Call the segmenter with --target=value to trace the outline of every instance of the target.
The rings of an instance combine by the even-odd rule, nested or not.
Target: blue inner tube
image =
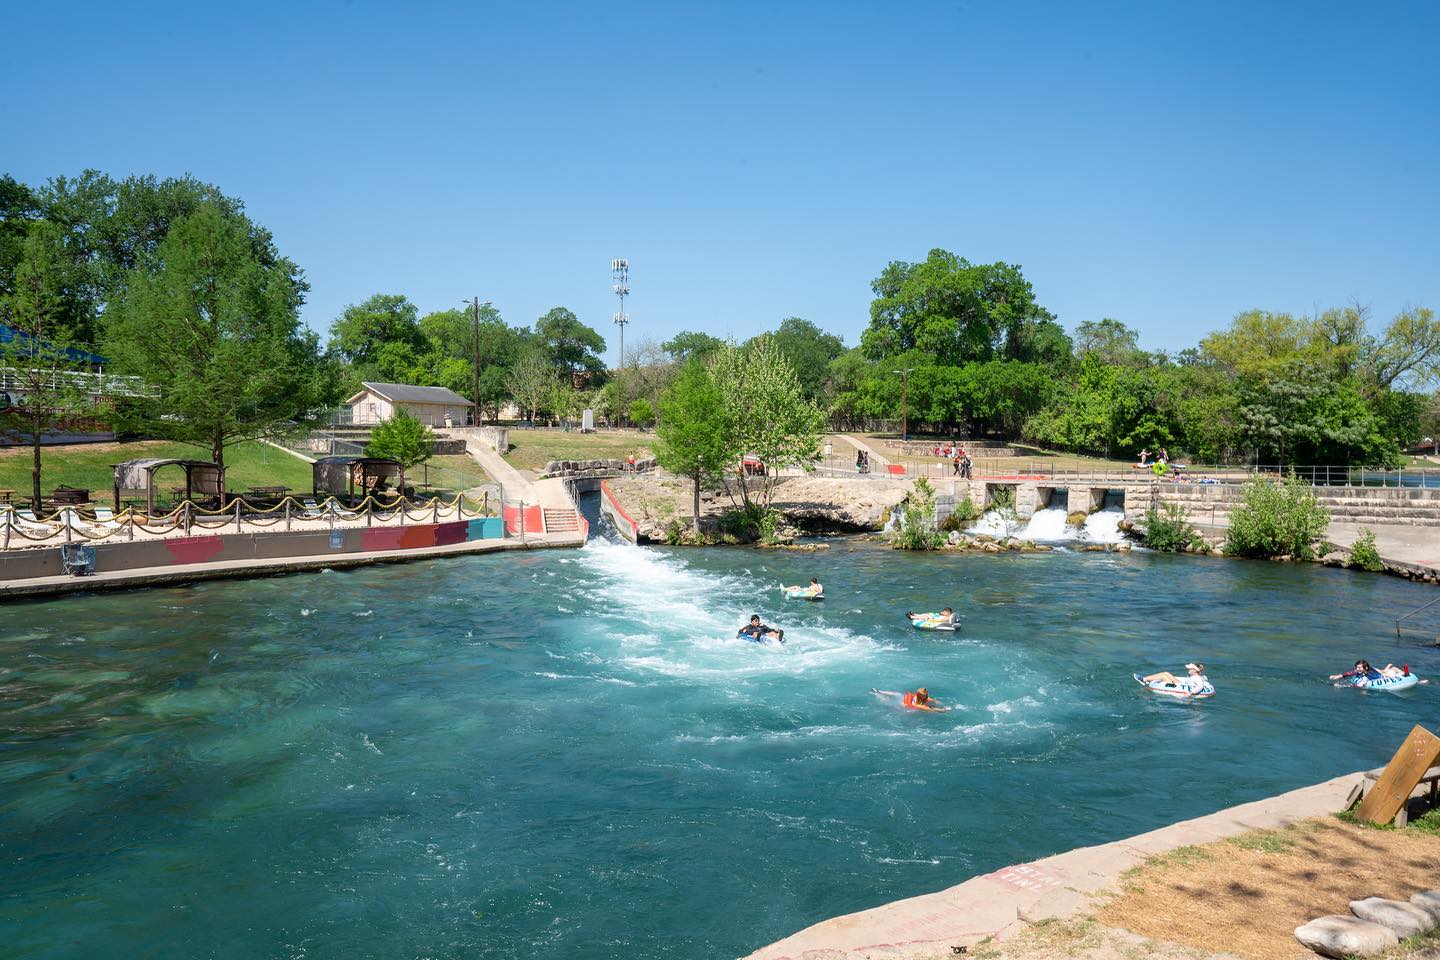
[[[1347,679],[1350,685],[1364,689],[1376,689],[1392,691],[1397,691],[1411,688],[1418,684],[1419,679],[1415,674],[1411,673],[1398,677],[1382,677],[1368,680],[1362,677],[1352,677]]]

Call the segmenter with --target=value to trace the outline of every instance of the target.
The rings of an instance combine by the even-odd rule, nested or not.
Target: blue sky
[[[975,260],[1016,262],[1065,326],[1110,315],[1138,328],[1147,347],[1183,348],[1247,307],[1306,312],[1359,298],[1382,320],[1408,304],[1440,307],[1440,88],[1433,62],[1440,8],[1432,4],[1118,3],[403,4],[366,2],[274,4],[26,4],[9,9],[0,169],[30,183],[91,167],[114,173],[194,174],[241,198],[313,284],[304,320],[323,332],[343,307],[378,291],[407,294],[425,313],[479,293],[516,324],[566,304],[613,341],[609,260],[626,255],[633,265],[628,342],[691,328],[742,337],[801,315],[855,343],[868,318],[869,283],[890,259],[917,260],[938,245]]]

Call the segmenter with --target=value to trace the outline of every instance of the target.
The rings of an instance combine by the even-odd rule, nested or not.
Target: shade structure
[[[318,459],[312,466],[313,490],[316,495],[327,494],[352,500],[372,494],[384,483],[389,483],[398,495],[403,492],[405,481],[404,468],[397,459],[374,457],[334,456]]]
[[[146,458],[127,461],[114,465],[114,510],[120,511],[122,490],[144,492],[147,506],[147,514],[154,514],[154,473],[163,467],[178,465],[183,468],[185,476],[185,500],[192,500],[198,497],[224,497],[224,467],[209,461],[180,459]]]

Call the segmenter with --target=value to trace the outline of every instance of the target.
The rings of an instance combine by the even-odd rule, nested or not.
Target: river
[[[826,917],[941,888],[1003,865],[1127,835],[1383,762],[1414,723],[1440,721],[1440,690],[1422,686],[1406,696],[1333,689],[1322,678],[1362,655],[1440,677],[1440,650],[1396,642],[1391,620],[1435,596],[1431,588],[1385,577],[1305,566],[1146,554],[904,555],[855,539],[818,553],[637,548],[596,541],[582,551],[542,551],[6,605],[0,613],[0,916],[7,957],[526,957],[553,950],[570,959],[734,957]],[[1220,693],[1205,704],[1157,702],[1129,676],[1200,658]],[[964,632],[950,637],[910,630],[902,613],[950,603],[965,616]],[[924,685],[955,711],[917,715],[868,692]],[[784,647],[737,642],[734,631],[754,611],[787,630]],[[830,598],[819,604],[781,600],[777,585],[820,576]]]

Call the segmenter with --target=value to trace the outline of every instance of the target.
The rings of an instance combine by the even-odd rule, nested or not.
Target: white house
[[[351,423],[355,425],[373,425],[390,418],[398,407],[430,426],[463,426],[467,424],[472,403],[448,388],[371,382],[362,382],[362,390],[345,401],[351,412]]]

